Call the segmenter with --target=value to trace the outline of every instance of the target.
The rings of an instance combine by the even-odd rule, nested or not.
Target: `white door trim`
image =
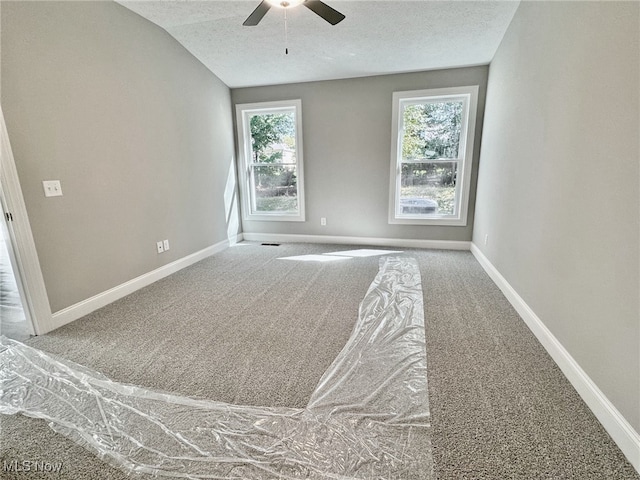
[[[45,333],[51,329],[52,316],[49,302],[39,261],[16,168],[3,113],[0,106],[0,189],[5,207],[12,215],[13,221],[7,222],[10,237],[16,262],[17,274],[24,293],[23,306],[32,323],[33,330],[36,335]]]

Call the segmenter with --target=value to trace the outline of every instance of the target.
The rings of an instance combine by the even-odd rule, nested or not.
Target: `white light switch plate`
[[[61,196],[63,195],[61,187],[61,184],[59,180],[51,180],[47,181],[43,181],[43,185],[44,191],[46,197]]]

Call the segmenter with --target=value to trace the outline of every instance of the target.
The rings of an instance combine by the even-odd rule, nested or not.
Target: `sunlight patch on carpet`
[[[357,249],[355,250],[351,250],[326,253],[323,255],[334,256],[359,257],[382,256],[382,255],[397,254],[404,253],[401,251],[388,250],[374,249]]]
[[[329,262],[354,258],[361,258],[375,256],[380,256],[392,254],[397,254],[404,253],[400,251],[384,250],[374,249],[358,249],[352,250],[334,252],[330,252],[322,254],[311,254],[286,257],[279,257],[280,260],[312,261],[323,262]]]
[[[285,257],[281,257],[278,259],[283,260],[307,261],[325,262],[330,262],[344,260],[348,258],[344,258],[332,257],[323,255],[311,254],[304,255]]]

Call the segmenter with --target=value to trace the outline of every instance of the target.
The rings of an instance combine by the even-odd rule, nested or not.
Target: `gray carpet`
[[[29,340],[30,345],[98,370],[117,381],[236,404],[301,407],[306,404],[320,377],[345,344],[357,317],[357,308],[378,268],[377,256],[327,263],[284,261],[277,257],[352,249],[348,247],[320,245],[284,245],[272,248],[251,244],[229,249],[47,335]],[[435,467],[438,479],[584,479],[631,480],[639,477],[537,341],[469,252],[404,250],[420,262],[424,293],[429,387],[433,432],[432,442]],[[120,479],[129,478],[64,438],[51,432],[44,422],[17,416],[1,417],[0,462],[25,461],[63,462],[62,473],[2,473],[2,478]]]

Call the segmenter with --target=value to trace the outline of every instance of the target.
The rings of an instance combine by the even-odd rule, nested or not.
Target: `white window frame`
[[[435,225],[466,226],[467,220],[473,156],[478,92],[478,86],[469,86],[396,92],[393,93],[392,133],[389,210],[389,224]],[[450,100],[463,100],[463,114],[460,144],[458,155],[458,166],[456,182],[456,201],[454,215],[430,214],[400,214],[400,203],[402,154],[403,123],[402,108],[407,105]],[[452,160],[442,158],[443,162]]]
[[[243,217],[247,221],[290,221],[305,222],[303,154],[302,123],[302,103],[300,99],[291,100],[242,104],[236,104],[236,117],[239,151],[239,175]],[[272,212],[258,212],[253,208],[254,202],[254,191],[251,185],[251,169],[254,165],[252,152],[250,126],[249,118],[253,114],[259,113],[264,114],[290,112],[295,113],[296,137],[296,163],[287,165],[296,165],[298,212],[294,213]]]

